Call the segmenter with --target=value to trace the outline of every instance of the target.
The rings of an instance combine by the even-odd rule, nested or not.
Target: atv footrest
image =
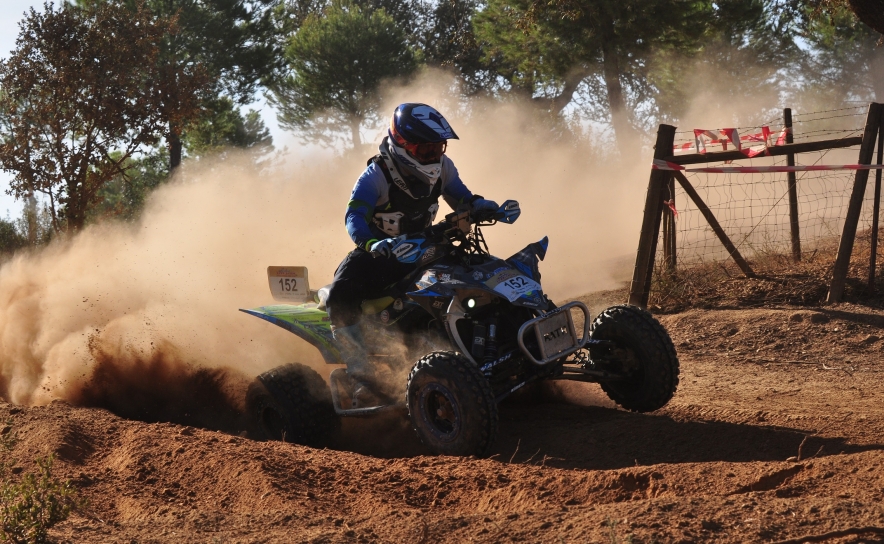
[[[589,338],[588,332],[590,321],[589,309],[582,303],[575,301],[564,305],[548,313],[526,322],[521,327],[518,334],[518,341],[520,349],[529,360],[537,365],[545,365],[568,356],[585,346]],[[584,320],[582,336],[578,339],[572,312],[579,309],[583,314]],[[525,344],[525,336],[533,328],[537,343],[536,353],[532,353]]]
[[[363,417],[372,416],[383,412],[392,411],[398,409],[405,409],[404,403],[391,404],[367,407],[363,408],[343,408],[340,397],[340,387],[342,386],[339,382],[348,380],[345,369],[335,369],[329,377],[332,402],[336,414],[341,417]]]
[[[405,410],[405,404],[392,404],[388,405],[376,406],[371,407],[350,409],[341,409],[335,406],[335,410],[338,416],[343,417],[365,417],[377,415],[384,412],[389,412],[397,410]]]

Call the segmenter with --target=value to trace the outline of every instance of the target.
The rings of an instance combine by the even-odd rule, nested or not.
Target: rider
[[[431,225],[439,207],[438,200],[441,195],[452,209],[476,211],[498,209],[498,204],[470,192],[461,180],[453,162],[445,154],[448,139],[459,139],[446,119],[434,108],[422,103],[404,103],[397,107],[392,116],[388,133],[379,146],[379,154],[371,158],[352,190],[345,217],[346,228],[356,247],[344,259],[338,267],[326,302],[334,333],[354,386],[354,403],[358,405],[372,401],[372,370],[368,362],[362,333],[358,325],[362,301],[401,279],[414,270],[416,265],[400,263],[392,254],[393,242],[391,238],[406,233],[418,232]]]

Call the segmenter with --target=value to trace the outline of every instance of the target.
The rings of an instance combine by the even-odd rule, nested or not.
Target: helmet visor
[[[407,143],[403,146],[409,154],[422,164],[429,164],[439,162],[447,149],[447,141],[430,143],[421,143],[417,144]]]

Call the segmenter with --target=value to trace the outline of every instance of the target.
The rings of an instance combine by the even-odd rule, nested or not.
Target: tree
[[[859,20],[880,34],[884,34],[884,0],[848,0],[848,4]]]
[[[230,98],[223,97],[210,103],[208,109],[211,115],[205,115],[190,127],[185,135],[185,142],[188,155],[196,157],[221,151],[226,148],[234,148],[250,150],[261,156],[274,150],[272,138],[258,111],[252,110],[243,115]]]
[[[311,15],[291,38],[285,52],[285,58],[289,65],[290,75],[270,89],[269,101],[279,109],[278,120],[283,127],[302,132],[305,140],[317,142],[325,146],[332,146],[343,129],[349,129],[352,148],[359,148],[362,144],[360,129],[363,124],[378,122],[379,86],[384,79],[407,77],[417,68],[416,54],[406,43],[405,34],[382,8],[369,12],[352,3],[335,0],[319,15]]]
[[[254,153],[256,166],[262,167],[269,163],[264,157],[274,150],[272,137],[257,111],[251,110],[244,115],[230,98],[223,98],[208,102],[204,111],[211,113],[202,115],[196,122],[190,124],[182,139],[187,160],[198,160],[204,156],[225,157],[229,148],[250,150]],[[137,218],[151,192],[170,178],[168,150],[167,146],[158,146],[126,161],[125,175],[114,176],[100,191],[100,203],[91,211],[90,220],[112,217],[128,220]]]
[[[177,21],[176,32],[165,35],[159,58],[171,82],[197,65],[209,75],[198,94],[213,101],[225,96],[240,105],[253,102],[259,84],[269,84],[282,67],[280,45],[276,38],[273,14],[277,0],[74,0],[80,5],[123,5],[131,10],[148,9],[157,17],[166,18],[174,17]],[[163,115],[166,126],[165,138],[169,147],[170,170],[180,165],[183,152],[183,135],[189,125],[171,116]],[[193,89],[168,87],[167,102],[173,104],[179,100],[188,100]]]
[[[87,220],[91,221],[114,217],[126,220],[136,219],[142,210],[150,192],[166,182],[170,176],[168,168],[168,148],[164,146],[157,146],[151,150],[125,161],[125,173],[115,176],[104,185],[99,192],[99,203],[91,209]]]
[[[155,144],[163,132],[164,118],[184,123],[196,109],[198,96],[187,92],[174,103],[168,103],[167,73],[159,62],[160,48],[165,37],[177,33],[174,20],[156,18],[142,7],[133,12],[113,5],[103,5],[87,10],[64,4],[57,10],[48,3],[41,14],[32,9],[20,24],[21,30],[11,57],[0,63],[0,167],[14,175],[9,193],[20,199],[35,191],[47,195],[54,230],[73,232],[83,227],[89,211],[100,199],[100,189],[113,177],[126,174],[128,160],[144,146]],[[175,86],[187,89],[200,88],[204,76],[196,66],[176,73]]]
[[[630,92],[640,95],[647,86],[646,78],[650,56],[664,50],[689,51],[696,48],[711,15],[711,3],[699,0],[490,0],[487,6],[475,18],[476,36],[483,43],[485,61],[494,65],[497,73],[513,89],[530,98],[541,107],[557,114],[571,102],[583,84],[601,91],[619,148],[628,145],[631,135],[627,104]]]
[[[812,53],[803,65],[804,73],[810,73],[818,91],[826,95],[825,100],[851,99],[883,101],[884,94],[884,29],[874,21],[860,15],[861,10],[857,9],[857,2],[844,0],[793,0],[790,4],[801,37],[808,42]],[[884,18],[884,2],[879,6],[880,16]],[[877,3],[873,1],[864,4],[870,5]],[[831,96],[833,92],[838,96]]]
[[[26,246],[35,247],[45,245],[50,241],[54,233],[52,226],[52,215],[48,206],[44,203],[38,203],[35,198],[32,196],[26,199],[22,216],[14,220],[15,229],[21,236]]]
[[[27,246],[28,242],[27,238],[17,231],[15,222],[8,219],[0,219],[0,254],[9,254]]]
[[[812,18],[816,18],[823,14],[836,14],[840,11],[847,10],[853,12],[857,19],[879,34],[884,34],[884,0],[786,0],[791,7],[800,11],[809,11]]]
[[[656,122],[676,122],[686,111],[689,105],[702,101],[706,108],[720,108],[733,110],[734,102],[751,95],[759,105],[775,105],[781,103],[800,69],[801,59],[807,55],[798,48],[795,41],[797,33],[793,14],[774,0],[718,0],[714,5],[702,37],[697,43],[696,50],[688,54],[675,50],[665,51],[655,56],[649,65],[648,80],[652,94],[645,109],[649,121],[644,128],[649,131]],[[743,118],[740,123],[750,124],[763,121],[753,118]],[[758,108],[757,116],[767,118],[771,112]]]
[[[445,0],[436,2],[423,23],[420,45],[426,63],[444,68],[455,69],[466,85],[464,89],[468,94],[478,94],[491,86],[488,76],[490,66],[482,62],[482,50],[475,36],[472,19],[481,4],[480,0]]]

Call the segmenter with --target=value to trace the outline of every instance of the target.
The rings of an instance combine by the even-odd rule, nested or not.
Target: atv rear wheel
[[[601,357],[616,362],[617,367],[610,369],[618,373],[628,375],[629,379],[601,382],[601,386],[610,399],[627,410],[638,412],[648,412],[656,410],[667,404],[675,392],[679,381],[679,361],[672,341],[666,330],[649,312],[635,306],[620,305],[607,308],[593,322],[590,334],[594,340],[609,340],[614,343],[613,357]]]
[[[340,428],[340,421],[333,407],[329,388],[320,375],[312,369],[302,364],[293,363],[275,368],[258,376],[249,387],[246,397],[246,409],[253,437],[260,440],[275,440],[311,446],[320,445]]]
[[[495,440],[498,428],[497,406],[491,386],[476,365],[458,352],[432,352],[421,358],[414,366],[408,378],[406,397],[406,402],[412,425],[422,442],[435,453],[455,456],[486,455]]]

